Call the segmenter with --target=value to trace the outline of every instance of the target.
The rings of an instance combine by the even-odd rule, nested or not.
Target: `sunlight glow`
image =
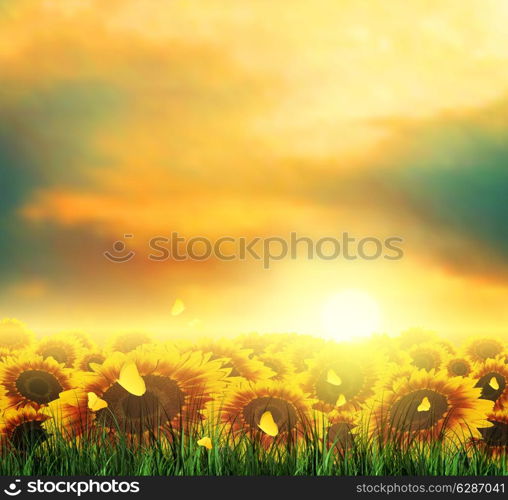
[[[368,293],[358,290],[345,290],[334,295],[325,303],[322,310],[321,319],[322,324],[325,334],[330,338],[336,340],[353,340],[359,337],[365,337],[370,335],[380,328],[381,312],[378,304]]]

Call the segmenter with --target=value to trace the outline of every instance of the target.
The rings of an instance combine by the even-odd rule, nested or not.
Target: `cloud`
[[[405,295],[419,276],[430,287],[415,298],[417,309],[427,292],[435,309],[435,289],[445,294],[460,288],[452,279],[508,281],[507,238],[503,198],[507,188],[507,108],[503,102],[486,105],[507,91],[506,2],[474,0],[467,10],[453,0],[439,2],[394,0],[387,9],[385,1],[371,1],[367,10],[356,1],[296,0],[289,11],[283,2],[173,1],[149,10],[143,1],[21,1],[0,4],[2,87],[0,91],[0,232],[0,278],[11,305],[40,298],[41,318],[49,305],[60,308],[54,318],[65,315],[71,302],[93,323],[92,308],[111,318],[110,302],[115,302],[118,313],[151,315],[151,301],[158,301],[162,311],[174,288],[196,288],[196,298],[209,306],[228,288],[233,298],[254,310],[249,320],[255,320],[257,301],[266,298],[266,317],[274,316],[273,304],[289,293],[306,295],[313,276],[316,303],[326,280],[331,291],[348,279],[367,288],[389,276],[395,294]],[[245,266],[216,263],[151,266],[137,260],[125,267],[113,267],[102,258],[102,252],[124,233],[136,233],[135,246],[146,237],[175,230],[187,235],[273,235],[291,232],[319,236],[348,232],[358,235],[404,236],[407,260],[388,270],[378,263],[366,268],[335,268],[318,276],[314,263],[300,263],[280,275],[277,301],[269,294],[274,278]],[[432,279],[435,269],[447,276],[441,281]],[[228,313],[218,309],[214,312],[221,323]],[[283,325],[297,308],[289,306]]]
[[[47,188],[57,182],[62,186],[84,186],[88,180],[83,174],[83,168],[99,168],[104,160],[90,144],[91,138],[96,127],[103,124],[103,117],[114,108],[118,96],[108,85],[98,82],[58,82],[44,89],[29,89],[14,98],[15,88],[4,86],[0,102],[0,183],[2,187],[0,227],[2,234],[0,241],[0,271],[3,281],[29,274],[39,268],[39,272],[58,266],[54,261],[60,259],[55,254],[56,231],[50,227],[43,228],[32,225],[19,213],[19,209],[32,197],[35,191]]]
[[[445,266],[452,272],[503,281],[508,280],[508,226],[506,222],[506,194],[508,190],[508,128],[505,121],[508,114],[508,100],[502,100],[476,110],[449,112],[427,119],[387,119],[375,124],[391,128],[390,139],[379,144],[364,160],[360,168],[343,172],[336,170],[321,176],[313,176],[310,169],[302,169],[301,193],[326,206],[345,207],[358,214],[358,218],[371,219],[373,227],[380,223],[388,230],[404,236],[411,254],[422,257],[430,265]]]

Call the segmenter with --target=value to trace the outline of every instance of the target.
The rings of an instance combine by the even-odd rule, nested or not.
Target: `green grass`
[[[370,475],[507,475],[507,459],[494,461],[478,450],[470,450],[468,455],[462,448],[446,451],[438,442],[431,446],[415,445],[404,451],[393,446],[380,447],[371,442],[357,444],[342,457],[316,439],[303,442],[298,448],[276,447],[266,450],[246,437],[240,438],[235,446],[216,446],[211,450],[198,446],[194,440],[176,435],[172,442],[160,438],[144,448],[130,446],[124,439],[115,444],[104,436],[102,438],[76,443],[54,438],[24,453],[3,450],[0,469],[0,475],[110,475],[114,476],[131,475],[184,475],[188,476],[217,475],[258,475],[289,476]]]

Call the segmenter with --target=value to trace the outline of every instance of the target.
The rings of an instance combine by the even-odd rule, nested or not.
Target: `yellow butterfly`
[[[177,316],[183,313],[185,309],[185,307],[184,302],[180,299],[176,299],[171,309],[171,315],[173,316]]]
[[[428,397],[424,397],[422,400],[422,401],[418,407],[417,410],[419,412],[429,411],[431,407],[430,401],[429,401]]]
[[[343,383],[341,379],[336,373],[333,369],[329,369],[327,373],[327,379],[326,379],[328,383],[335,386],[339,386]]]
[[[146,391],[146,387],[144,379],[140,375],[137,368],[136,364],[132,361],[127,361],[123,366],[120,372],[118,383],[126,390],[130,393],[136,396],[142,396]]]
[[[273,417],[270,411],[265,411],[262,415],[258,427],[264,432],[268,435],[273,437],[277,436],[279,430],[277,425],[273,418]]]
[[[88,392],[88,407],[90,410],[95,412],[107,407],[108,403],[104,400],[99,397],[93,392]]]
[[[205,436],[197,441],[197,444],[206,448],[209,450],[212,449],[212,442],[210,438]]]
[[[496,377],[492,377],[489,382],[489,386],[493,389],[497,391],[500,387]]]
[[[338,407],[340,407],[346,404],[346,399],[344,395],[345,394],[340,394],[337,400],[335,405]]]

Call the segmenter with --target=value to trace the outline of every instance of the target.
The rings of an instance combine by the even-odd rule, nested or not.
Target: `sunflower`
[[[25,408],[7,410],[2,416],[0,423],[0,449],[6,449],[23,453],[29,452],[48,439],[48,433],[44,430],[43,425],[50,417],[30,407]]]
[[[383,359],[363,349],[354,348],[346,345],[331,344],[313,359],[307,361],[309,369],[298,377],[304,391],[309,393],[317,402],[314,407],[318,411],[329,412],[340,407],[342,411],[356,410],[360,409],[362,403],[373,394],[373,388],[379,377]]]
[[[279,349],[283,356],[291,362],[294,368],[295,373],[302,373],[308,370],[307,361],[316,356],[323,348],[326,343],[325,340],[307,335],[303,335],[293,334],[287,338],[287,342],[285,346],[281,345]]]
[[[269,339],[271,336],[267,334],[261,334],[254,332],[242,335],[237,338],[238,343],[242,348],[250,350],[254,355],[258,355],[264,352],[265,348],[270,344]]]
[[[383,442],[393,441],[399,445],[416,441],[428,443],[444,438],[461,441],[471,437],[481,437],[477,428],[489,426],[485,416],[492,408],[492,402],[480,399],[480,389],[471,387],[470,380],[457,377],[449,379],[445,371],[413,371],[409,379],[403,371],[401,378],[392,377],[388,383],[378,385],[376,394],[371,404],[369,432]]]
[[[94,350],[86,351],[82,353],[80,357],[76,360],[75,365],[75,369],[85,372],[92,372],[93,370],[90,364],[96,364],[101,365],[106,359],[106,355],[103,351],[99,349]]]
[[[466,344],[464,350],[467,356],[474,362],[482,362],[488,359],[496,357],[502,353],[504,349],[503,343],[494,338],[484,337],[472,339]]]
[[[508,412],[504,411],[494,411],[487,414],[488,421],[492,427],[480,428],[479,431],[481,433],[482,439],[473,439],[473,444],[483,450],[490,456],[494,458],[508,456]]]
[[[25,354],[8,358],[0,367],[0,386],[3,390],[7,407],[23,407],[30,406],[37,409],[58,398],[60,392],[71,388],[71,378],[68,370],[51,358],[44,359],[40,356]]]
[[[64,334],[73,338],[79,342],[82,347],[88,350],[94,350],[98,348],[96,344],[88,333],[81,331],[71,331]]]
[[[210,354],[212,360],[220,359],[224,368],[230,369],[229,378],[240,377],[254,383],[260,381],[272,378],[276,374],[269,367],[259,360],[251,357],[252,351],[246,349],[238,348],[233,342],[223,339],[219,341],[205,341],[199,342],[191,347],[192,350]]]
[[[167,349],[159,354],[138,349],[129,355],[118,353],[113,354],[100,366],[94,366],[95,375],[85,379],[82,388],[85,393],[92,393],[106,403],[107,407],[96,412],[96,424],[112,432],[117,430],[129,436],[150,438],[162,432],[170,435],[173,430],[189,430],[190,426],[203,418],[201,413],[207,403],[213,399],[213,395],[222,391],[227,370],[221,369],[221,360],[211,361],[209,356],[199,352],[194,352],[183,355],[176,350]],[[127,384],[123,379],[125,370],[130,365],[130,380]],[[133,383],[145,389],[138,393],[128,386]]]
[[[449,376],[453,377],[457,376],[462,377],[468,377],[472,370],[472,366],[470,362],[464,357],[457,357],[449,360],[446,364],[446,368],[448,372]]]
[[[326,430],[328,446],[332,447],[342,455],[354,446],[356,433],[358,428],[358,417],[357,413],[347,412],[334,410],[327,415],[327,423]]]
[[[294,333],[265,333],[261,334],[257,333],[249,333],[238,337],[237,341],[241,346],[243,348],[251,350],[254,355],[258,355],[268,352],[266,351],[278,352],[286,346],[295,341],[306,336],[302,335],[298,335]]]
[[[475,387],[481,388],[481,398],[495,402],[495,410],[508,409],[508,366],[501,357],[494,359],[489,359],[482,363],[477,364],[471,376],[476,382]]]
[[[16,355],[10,349],[3,347],[0,346],[0,363],[3,362],[9,357],[13,355]]]
[[[398,339],[399,346],[404,350],[406,350],[416,345],[432,342],[437,340],[437,336],[435,332],[421,328],[415,327],[416,328],[411,328],[401,333]]]
[[[398,366],[410,364],[411,360],[407,352],[401,349],[397,340],[385,334],[375,334],[366,341],[365,349],[382,353],[388,363],[392,363]]]
[[[229,387],[220,408],[220,421],[231,433],[234,437],[245,435],[267,448],[274,444],[296,444],[299,437],[312,428],[311,403],[307,396],[300,388],[284,383],[272,381],[268,381],[250,384],[244,381],[238,381]]]
[[[292,365],[287,361],[283,355],[269,352],[265,352],[255,357],[276,374],[271,378],[276,381],[291,380],[294,375],[294,370]]]
[[[66,368],[72,368],[77,358],[80,356],[83,349],[77,340],[65,334],[59,334],[45,337],[39,341],[34,351],[45,359],[51,357],[59,363],[63,363]]]
[[[504,350],[499,357],[503,360],[505,364],[508,364],[508,350]]]
[[[15,319],[5,318],[0,321],[0,347],[13,351],[26,348],[32,344],[34,337],[33,333],[27,329],[23,323]]]
[[[46,407],[41,410],[41,412],[51,418],[43,426],[49,433],[58,435],[72,441],[86,434],[89,438],[93,427],[95,416],[94,412],[89,409],[89,396],[85,391],[78,389],[72,389],[60,393],[59,398],[53,401]]]
[[[151,336],[145,333],[127,332],[114,335],[108,345],[108,350],[111,352],[117,352],[128,353],[134,350],[138,347],[146,344],[150,344],[154,341]]]
[[[418,369],[422,369],[427,371],[440,369],[444,361],[447,357],[446,353],[443,348],[435,344],[420,344],[413,347],[408,353],[411,359],[411,364]]]
[[[446,340],[441,340],[436,343],[450,356],[452,356],[456,354],[456,350],[454,346],[450,341]]]
[[[376,399],[375,395],[379,394],[384,392],[386,387],[390,387],[402,380],[409,380],[415,371],[414,365],[408,364],[402,364],[401,366],[391,365],[384,370],[374,386],[372,393],[372,397],[366,400],[362,407],[362,409],[368,408],[372,410],[371,406]]]

